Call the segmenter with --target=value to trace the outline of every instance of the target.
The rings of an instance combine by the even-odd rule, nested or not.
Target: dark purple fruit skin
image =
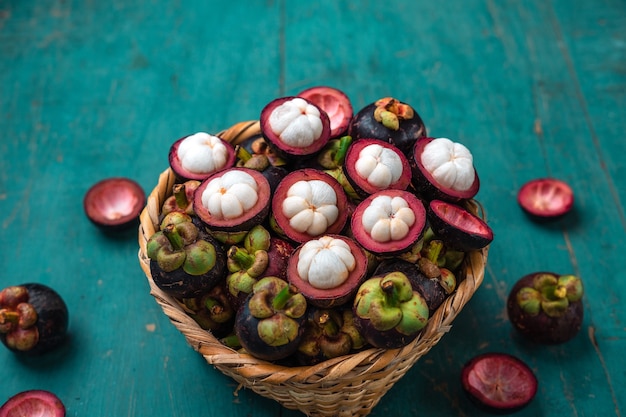
[[[36,310],[38,317],[36,324],[39,334],[39,341],[33,348],[27,351],[20,351],[13,349],[6,345],[6,335],[0,332],[0,339],[5,346],[18,355],[29,356],[38,356],[49,352],[61,346],[67,339],[67,333],[69,322],[69,315],[67,307],[64,301],[56,291],[45,285],[37,283],[29,283],[20,285],[27,289],[29,294],[29,302]]]
[[[536,275],[547,274],[546,272],[537,272],[522,277],[514,286],[511,290],[507,302],[507,311],[509,319],[517,331],[526,339],[538,344],[554,345],[563,343],[569,341],[580,331],[584,317],[584,310],[582,299],[578,301],[570,302],[568,307],[564,315],[560,317],[551,317],[541,311],[536,315],[530,315],[523,311],[516,301],[516,295],[519,290],[524,287],[532,287]]]
[[[153,281],[160,289],[169,295],[179,298],[192,298],[200,296],[211,290],[223,280],[225,276],[227,259],[226,254],[222,246],[213,238],[201,229],[200,238],[209,242],[214,246],[216,254],[216,262],[213,268],[206,274],[197,276],[188,274],[181,268],[170,272],[164,271],[160,268],[155,260],[150,260],[150,270]]]
[[[390,330],[382,331],[377,330],[372,327],[368,319],[361,318],[355,314],[354,319],[355,326],[358,330],[372,346],[385,349],[392,349],[404,347],[416,339],[421,332],[417,332],[410,335],[406,335],[397,331],[395,328]]]
[[[278,237],[272,236],[270,239],[270,246],[267,252],[269,257],[269,264],[262,276],[275,276],[286,280],[287,276],[287,268],[288,262],[294,250],[293,245],[287,241]]]
[[[299,318],[294,320],[299,323],[299,335],[292,342],[279,346],[269,346],[260,338],[257,331],[257,327],[260,320],[253,316],[250,311],[248,302],[254,293],[252,293],[241,306],[236,315],[234,327],[236,333],[245,349],[254,352],[254,357],[268,361],[276,361],[284,359],[296,352],[304,330],[304,322],[306,314]]]
[[[399,259],[390,259],[382,262],[376,269],[373,276],[385,275],[392,272],[397,271],[404,273],[410,281],[414,290],[419,292],[425,299],[429,307],[429,315],[432,315],[448,296],[446,292],[437,279],[432,279],[425,276],[421,271],[417,265],[407,261]]]
[[[348,130],[349,135],[355,140],[361,138],[378,139],[393,144],[401,150],[407,156],[410,154],[414,144],[419,138],[426,136],[426,128],[420,116],[414,110],[414,118],[407,120],[400,120],[399,129],[394,131],[384,126],[374,118],[374,112],[376,108],[376,103],[370,103],[354,115]]]

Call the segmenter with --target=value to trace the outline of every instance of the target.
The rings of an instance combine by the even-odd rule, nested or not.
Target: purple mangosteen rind
[[[131,179],[122,177],[111,177],[99,181],[89,188],[83,199],[83,207],[86,215],[91,222],[102,230],[105,231],[117,232],[129,229],[139,223],[139,216],[145,205],[146,201],[146,197],[142,187],[135,181]]]
[[[391,98],[390,98],[383,98],[367,105],[356,113],[353,117],[349,127],[348,134],[355,139],[365,138],[376,139],[393,144],[401,150],[405,155],[409,155],[414,144],[418,139],[427,136],[427,131],[425,125],[418,113],[408,104]],[[404,108],[408,107],[413,116],[405,119],[401,116],[396,118],[397,126],[385,127],[385,122],[377,120],[377,110],[385,106],[390,100],[394,100],[397,104]],[[394,118],[394,112],[392,111],[391,117]]]
[[[330,121],[330,138],[336,138],[346,133],[354,113],[353,107],[349,98],[344,92],[336,88],[327,86],[316,86],[305,89],[296,95],[308,100],[316,105],[328,114]]]
[[[532,219],[540,222],[559,219],[563,217],[570,212],[574,204],[574,194],[570,186],[565,182],[555,178],[538,178],[526,182],[519,190],[517,196],[518,203],[525,213]]]
[[[412,184],[417,194],[428,200],[442,200],[450,202],[458,202],[473,198],[478,192],[480,188],[480,180],[477,172],[475,172],[474,182],[467,190],[461,191],[455,190],[445,187],[437,182],[434,178],[424,167],[421,161],[421,157],[424,147],[437,138],[431,137],[423,137],[415,142],[414,146],[408,154],[408,158],[412,171]]]
[[[32,410],[34,409],[43,414],[36,414],[51,417],[65,417],[66,413],[66,409],[64,404],[56,394],[46,390],[33,389],[18,393],[9,398],[0,408],[0,417],[24,416],[31,415]]]
[[[301,250],[306,243],[299,245],[293,252],[289,259],[287,267],[287,279],[290,284],[294,285],[307,300],[309,304],[323,309],[327,309],[341,306],[349,302],[354,296],[357,291],[359,286],[366,276],[368,269],[368,259],[365,252],[353,239],[340,235],[325,235],[326,236],[342,240],[350,247],[352,255],[355,257],[355,269],[351,271],[347,279],[340,285],[334,288],[328,289],[320,289],[316,288],[310,283],[302,279],[298,272],[298,263]]]
[[[69,322],[69,315],[67,306],[61,296],[53,289],[45,285],[37,283],[28,283],[6,288],[2,291],[0,299],[0,341],[13,353],[24,356],[37,356],[45,354],[58,348],[66,342]],[[7,301],[7,291],[17,289],[24,295],[23,301],[17,305]],[[13,321],[12,317],[19,318],[19,322],[7,323]],[[23,305],[29,306],[26,310]]]
[[[416,195],[409,191],[388,189],[379,191],[369,196],[359,203],[352,214],[350,222],[350,230],[356,241],[366,250],[378,255],[391,256],[401,254],[411,250],[411,247],[417,243],[423,235],[426,225],[426,210],[422,201]],[[382,196],[393,197],[401,197],[408,203],[415,216],[415,222],[408,229],[408,233],[404,238],[397,240],[390,240],[386,242],[378,242],[366,231],[363,225],[363,217],[367,209],[377,197]]]
[[[287,160],[297,157],[310,157],[322,149],[330,139],[330,120],[325,111],[315,104],[305,98],[294,96],[287,96],[274,99],[263,108],[260,115],[260,126],[263,137],[268,145],[278,156]],[[274,110],[280,106],[295,99],[300,99],[319,110],[319,115],[322,126],[322,131],[320,136],[313,141],[309,146],[301,147],[295,147],[285,143],[274,131],[270,123],[270,117]]]
[[[234,166],[236,159],[235,147],[229,142],[212,134],[211,136],[218,138],[225,148],[228,154],[224,165],[209,172],[198,173],[187,170],[182,165],[178,155],[178,148],[183,141],[192,135],[187,135],[174,141],[169,149],[168,156],[169,165],[176,178],[176,182],[182,183],[191,180],[203,181],[204,180],[215,173]]]
[[[261,224],[265,220],[269,213],[272,194],[269,182],[261,172],[249,168],[233,167],[228,169],[217,172],[206,179],[199,185],[194,194],[194,199],[193,203],[194,211],[202,223],[217,236],[222,232],[229,234],[238,234],[243,238],[244,234],[257,225]],[[258,188],[257,193],[258,199],[253,206],[239,217],[232,219],[225,219],[212,215],[202,201],[203,194],[208,185],[214,180],[218,180],[221,176],[235,171],[239,171],[249,175],[253,178]],[[220,237],[219,241],[224,241]]]
[[[510,354],[497,352],[488,352],[476,356],[467,361],[464,365],[461,372],[461,385],[468,398],[479,408],[489,413],[509,415],[526,407],[536,395],[538,388],[538,380],[531,368],[520,359]],[[497,398],[490,398],[490,395],[496,393],[507,393],[511,398],[503,399],[502,394]],[[517,386],[500,386],[504,383],[519,385]],[[480,369],[480,376],[473,375]],[[495,389],[497,385],[502,389]],[[501,373],[506,374],[501,377]]]
[[[433,233],[445,243],[449,248],[460,251],[466,252],[482,249],[487,246],[492,242],[494,237],[493,230],[488,226],[486,222],[479,217],[460,205],[442,200],[433,200],[428,203],[427,214],[428,222]]]
[[[358,195],[362,199],[383,189],[372,184],[358,174],[356,170],[355,165],[361,151],[369,145],[378,144],[389,150],[396,152],[401,162],[403,172],[400,178],[395,182],[383,188],[388,189],[406,190],[411,185],[412,173],[407,157],[396,147],[392,144],[374,139],[362,138],[351,142],[349,147],[345,156],[345,162],[342,167],[345,177],[353,189]]]
[[[573,275],[561,275],[551,272],[535,272],[524,276],[517,281],[511,290],[507,299],[507,314],[515,330],[526,339],[539,344],[559,344],[567,342],[579,333],[584,319],[584,308],[582,300],[583,288],[581,280]]]

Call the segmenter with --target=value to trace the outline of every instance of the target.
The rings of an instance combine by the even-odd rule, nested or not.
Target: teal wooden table
[[[464,397],[458,378],[462,364],[479,353],[503,350],[528,362],[539,379],[538,396],[519,416],[622,416],[626,411],[626,275],[624,271],[626,176],[626,3],[622,0],[469,0],[444,3],[419,0],[384,3],[364,1],[255,1],[245,2],[136,0],[100,2],[0,0],[0,282],[2,286],[35,281],[55,287],[67,302],[70,313],[70,345],[43,361],[20,360],[4,348],[0,350],[0,403],[19,391],[35,388],[53,390],[67,406],[68,416],[293,416],[300,415],[237,385],[205,363],[189,346],[156,305],[137,260],[137,231],[110,236],[97,230],[83,214],[82,199],[89,186],[104,178],[121,175],[137,180],[148,193],[167,164],[167,152],[174,139],[198,131],[216,132],[241,120],[257,119],[261,108],[275,97],[293,94],[313,85],[331,85],[346,91],[357,109],[380,97],[393,96],[413,104],[427,124],[431,135],[454,138],[471,148],[482,183],[479,196],[495,234],[484,283],[454,323],[452,330],[383,397],[371,416],[474,416],[482,414]],[[579,275],[586,285],[583,331],[567,344],[549,347],[532,345],[516,338],[506,316],[505,299],[512,285],[521,276],[541,269]],[[570,183],[575,193],[575,211],[562,220],[545,225],[530,221],[517,206],[516,192],[527,180],[551,175]]]

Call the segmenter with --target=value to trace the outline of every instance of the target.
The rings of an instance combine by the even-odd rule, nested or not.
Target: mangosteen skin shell
[[[299,318],[293,318],[299,325],[299,333],[297,337],[289,343],[279,346],[269,346],[262,340],[258,334],[257,329],[260,320],[253,316],[249,307],[249,301],[255,293],[251,293],[240,307],[236,315],[234,324],[235,332],[245,350],[249,350],[250,352],[254,352],[253,356],[260,359],[272,362],[278,361],[289,357],[296,352],[304,331],[304,322],[306,318],[306,314]]]
[[[83,199],[83,208],[86,215],[89,220],[102,231],[106,233],[116,233],[131,229],[139,224],[139,216],[145,205],[146,201],[146,197],[142,187],[135,181],[131,179],[123,177],[111,177],[99,181],[90,187]],[[130,212],[123,213],[118,217],[113,218],[106,214],[109,209],[110,203],[122,199],[134,199]]]
[[[493,241],[493,231],[483,220],[469,212],[461,206],[442,200],[432,200],[427,207],[427,214],[428,222],[434,234],[444,242],[446,246],[452,249],[467,252],[484,248]],[[480,223],[489,232],[485,234],[474,233],[457,228],[440,217],[433,208],[435,204],[450,204],[451,209],[467,212],[465,215],[476,219],[477,223]]]
[[[400,121],[398,130],[393,130],[386,127],[375,119],[374,114],[377,107],[375,102],[367,105],[355,114],[349,126],[348,133],[354,140],[362,138],[377,139],[393,144],[403,152],[407,156],[411,153],[414,144],[418,139],[427,135],[427,130],[423,121],[414,108],[414,118]]]
[[[425,300],[429,308],[429,313],[430,317],[447,298],[447,294],[443,288],[436,279],[431,279],[424,275],[416,264],[400,259],[388,259],[380,263],[375,270],[373,276],[387,275],[389,273],[396,271],[404,273],[411,283],[414,290],[419,292]]]
[[[200,228],[200,239],[210,242],[214,246],[216,255],[216,261],[214,266],[208,273],[196,276],[187,273],[181,268],[168,272],[161,269],[155,260],[150,260],[149,266],[151,275],[154,282],[161,290],[171,296],[178,298],[192,298],[201,296],[211,290],[220,283],[224,279],[226,271],[227,256],[222,246],[213,238]]]
[[[29,299],[28,303],[32,305],[37,313],[38,317],[36,324],[39,334],[39,341],[33,348],[27,351],[20,351],[9,347],[6,343],[6,335],[0,332],[0,339],[7,348],[16,354],[22,356],[41,356],[58,348],[66,342],[69,323],[69,315],[67,306],[59,294],[51,288],[45,285],[37,283],[28,283],[20,285],[28,289]]]
[[[536,344],[551,345],[555,345],[564,343],[570,340],[580,331],[584,317],[584,309],[582,298],[577,301],[570,301],[565,314],[559,317],[551,317],[542,311],[535,315],[531,315],[523,311],[516,301],[516,296],[520,289],[533,286],[533,282],[536,276],[544,274],[552,274],[549,272],[536,272],[525,276],[518,280],[511,290],[507,300],[507,311],[508,317],[516,331],[524,338]]]
[[[31,390],[23,391],[16,394],[9,398],[5,403],[0,406],[0,417],[6,417],[27,415],[22,413],[29,410],[29,402],[35,402],[40,403],[36,409],[42,408],[41,412],[48,417],[62,417],[66,416],[66,407],[57,395],[49,391],[37,389]],[[25,403],[25,407],[21,406]]]

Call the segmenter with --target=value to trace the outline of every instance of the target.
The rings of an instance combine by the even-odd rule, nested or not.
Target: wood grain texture
[[[247,2],[137,0],[103,2],[2,0],[0,10],[0,286],[32,281],[49,284],[61,293],[70,308],[71,344],[48,360],[24,361],[0,350],[0,403],[18,391],[35,388],[51,389],[65,401],[69,416],[99,415],[106,416],[293,416],[300,415],[238,386],[211,367],[186,344],[155,303],[137,261],[136,230],[115,237],[102,234],[83,216],[82,197],[90,186],[106,176],[129,176],[150,192],[167,163],[167,152],[174,139],[199,130],[216,132],[241,120],[255,119],[265,104],[277,96],[295,94],[310,86],[325,84],[344,89],[357,109],[378,98],[391,95],[415,105],[433,136],[447,136],[471,148],[482,184],[479,196],[495,234],[484,284],[457,319],[450,332],[387,393],[371,416],[481,416],[463,394],[458,381],[461,366],[474,355],[488,351],[505,351],[519,356],[535,370],[540,382],[538,397],[518,416],[623,416],[626,412],[626,363],[622,355],[626,347],[626,274],[622,265],[626,234],[626,141],[622,138],[626,127],[626,4],[621,0],[541,0],[402,1],[384,5],[374,2],[260,0]],[[584,330],[573,340],[562,346],[540,347],[528,344],[513,334],[504,309],[508,291],[520,276],[539,270],[578,274],[586,285]],[[567,181],[575,191],[575,210],[567,218],[548,224],[533,223],[521,212],[515,200],[517,189],[531,178],[553,176]]]

